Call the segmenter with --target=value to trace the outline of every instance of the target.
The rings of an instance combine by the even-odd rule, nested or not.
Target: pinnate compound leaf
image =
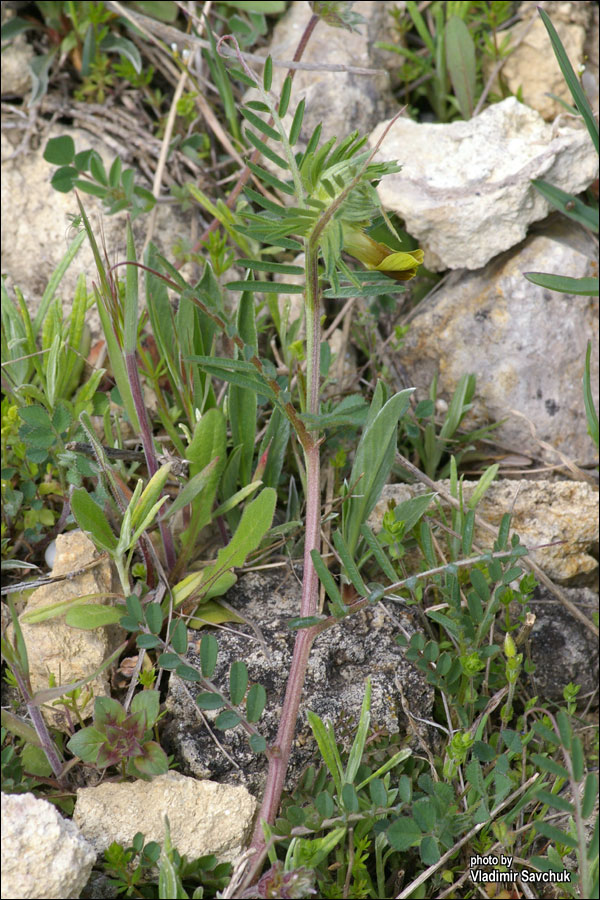
[[[202,692],[196,698],[196,702],[200,709],[213,710],[221,708],[225,702],[221,696],[215,693],[209,692]]]
[[[153,649],[158,646],[162,642],[158,636],[150,634],[139,634],[136,638],[136,644],[138,648],[143,649]]]
[[[183,619],[179,619],[171,625],[170,638],[170,642],[175,652],[181,654],[185,654],[187,650],[188,641],[186,624]]]
[[[266,137],[278,141],[282,140],[279,134],[275,129],[246,107],[241,107],[240,112],[252,125]]]
[[[540,821],[536,821],[534,824],[537,833],[541,834],[545,837],[557,843],[562,844],[570,848],[575,849],[578,847],[578,842],[576,838],[553,826],[546,822]]]
[[[261,753],[266,751],[267,747],[267,743],[265,739],[262,735],[257,734],[253,734],[249,736],[249,743],[252,750],[256,753]]]
[[[211,634],[207,634],[202,637],[200,648],[200,656],[202,672],[203,676],[207,678],[211,678],[214,672],[216,666],[218,651],[218,640]]]
[[[225,710],[215,719],[215,726],[221,730],[227,730],[233,728],[238,725],[241,720],[238,714],[231,710]]]
[[[245,129],[245,134],[249,142],[257,149],[268,159],[277,166],[285,170],[289,169],[287,161],[280,156],[268,147],[254,132],[249,129]]]
[[[200,682],[200,674],[191,666],[181,663],[175,667],[175,671],[178,676],[184,680],[192,682]]]

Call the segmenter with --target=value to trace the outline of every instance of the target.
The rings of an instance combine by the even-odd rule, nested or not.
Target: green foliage
[[[591,342],[588,342],[583,380],[584,402],[588,427],[588,431],[598,450],[599,444],[598,415],[594,405],[591,387]]]
[[[37,20],[32,16],[25,18],[16,16],[2,26],[2,42],[7,41],[28,30],[32,30],[46,37],[51,47],[49,51],[32,59],[29,65],[33,86],[30,104],[38,103],[47,92],[50,72],[57,62],[64,64],[68,59],[83,78],[83,85],[79,92],[79,98],[101,103],[106,100],[106,88],[112,88],[115,79],[111,71],[115,53],[117,58],[131,66],[136,76],[142,71],[142,60],[138,49],[134,43],[111,28],[117,24],[130,27],[127,19],[118,19],[103,2],[74,4],[65,0],[53,0],[53,2],[39,2],[35,4],[41,18]],[[137,3],[138,7],[143,7],[146,15],[162,18],[166,10],[168,18],[172,19],[173,5],[169,3]],[[129,70],[119,70],[121,77]]]
[[[78,484],[90,471],[89,466],[79,464],[66,450],[67,443],[78,435],[79,425],[77,418],[82,412],[101,414],[105,398],[97,390],[104,373],[103,369],[92,372],[85,382],[81,383],[85,359],[90,345],[90,333],[84,321],[88,303],[84,276],[78,280],[69,317],[64,320],[61,300],[55,295],[61,279],[82,243],[83,235],[78,235],[50,280],[37,314],[32,320],[20,290],[15,288],[15,303],[2,283],[1,339],[4,377],[4,395],[2,401],[2,481],[4,558],[10,555],[9,544],[22,534],[29,543],[36,544],[58,519],[56,501],[65,497],[69,484]]]
[[[69,135],[49,139],[44,152],[44,159],[51,164],[59,166],[52,177],[51,185],[60,193],[68,193],[76,188],[86,193],[100,198],[108,214],[113,214],[122,210],[128,210],[133,221],[141,212],[147,212],[154,207],[155,199],[151,192],[135,184],[135,174],[133,169],[123,169],[121,159],[116,157],[107,173],[102,159],[96,150],[75,152],[75,143]]]
[[[94,706],[94,724],[80,730],[67,742],[67,749],[85,762],[101,768],[120,765],[124,774],[133,775],[138,778],[149,779],[156,775],[165,773],[168,768],[167,756],[157,742],[150,739],[159,715],[160,698],[158,691],[143,691],[134,695],[129,714],[119,702],[108,697],[97,697]]]
[[[452,455],[457,465],[475,448],[473,442],[487,435],[501,423],[465,432],[460,430],[460,426],[471,407],[476,388],[476,379],[474,374],[461,376],[457,385],[441,425],[436,421],[437,375],[431,384],[429,399],[419,403],[411,414],[406,417],[403,424],[401,443],[406,443],[418,457],[420,467],[431,479],[448,477],[450,466],[450,456]]]
[[[406,872],[401,893],[409,896],[429,870],[421,896],[435,897],[464,873],[454,854],[466,842],[466,855],[506,852],[527,859],[528,868],[540,871],[571,871],[583,897],[595,893],[598,874],[597,845],[581,826],[592,812],[597,790],[597,776],[586,771],[580,738],[574,728],[576,685],[569,688],[570,713],[560,709],[554,717],[534,699],[526,703],[517,693],[527,667],[519,645],[533,583],[519,564],[525,554],[516,537],[509,541],[506,522],[493,551],[476,560],[421,573],[432,592],[426,613],[432,627],[397,641],[436,692],[436,718],[446,734],[428,759],[399,748],[392,736],[375,739],[369,723],[370,689],[368,683],[359,722],[342,723],[345,741],[336,740],[333,726],[309,711],[308,717],[318,748],[317,767],[311,767],[284,805],[273,832],[286,857],[262,877],[274,879],[303,865],[316,870],[319,897],[392,897],[398,895],[397,871]],[[416,538],[425,552],[434,547],[433,537],[450,542],[436,527],[430,497],[404,503],[388,518],[387,529],[409,543]],[[406,589],[422,603],[414,575],[392,585],[384,593],[399,600]],[[562,828],[547,822],[552,810],[559,810],[565,824]],[[510,838],[517,816],[522,823],[522,839]],[[506,637],[502,646],[494,642],[494,629],[500,626]],[[494,698],[507,698],[496,717]],[[545,856],[536,856],[534,847],[543,847]],[[568,857],[575,849],[577,866]]]
[[[231,873],[231,863],[219,863],[214,855],[204,856],[189,862],[185,856],[181,856],[172,845],[167,821],[166,833],[163,847],[155,841],[145,842],[143,832],[136,833],[129,848],[114,842],[104,852],[103,870],[109,877],[109,883],[123,896],[141,896],[149,898],[191,898],[214,897],[218,890],[223,890]],[[158,883],[156,877],[156,866],[159,870]]]
[[[9,730],[3,725],[1,729],[1,752],[0,756],[1,770],[1,785],[3,793],[24,793],[39,790],[41,783],[36,776],[48,777],[52,774],[52,770],[45,755],[37,743],[30,743],[26,741],[10,739]],[[34,731],[32,738],[36,738]]]
[[[557,60],[570,91],[577,111],[582,117],[597,152],[599,148],[599,134],[598,125],[582,87],[573,69],[560,39],[546,12],[540,8],[539,13],[546,28]],[[593,207],[584,203],[579,199],[539,179],[531,181],[537,191],[548,200],[550,204],[567,216],[597,234],[599,229],[597,201]],[[525,273],[525,277],[531,282],[552,290],[576,295],[599,296],[599,278],[595,277],[570,278],[566,276],[541,273]]]
[[[582,87],[572,67],[563,45],[546,12],[539,7],[539,13],[546,28],[557,60],[570,91],[577,111],[582,117],[597,152],[599,148],[599,134],[598,125]],[[579,198],[538,179],[531,181],[537,191],[565,215],[597,234],[599,229],[597,200],[593,206],[584,203]],[[598,296],[600,283],[597,276],[574,278],[563,275],[530,272],[524,274],[529,281],[548,289],[573,295]],[[590,362],[591,346],[588,342],[584,374],[584,403],[589,433],[598,449],[598,418],[591,393],[590,380]]]
[[[511,15],[511,4],[505,0],[493,0],[489,2],[431,2],[424,17],[419,3],[408,0],[405,10],[391,10],[398,39],[396,43],[380,42],[377,46],[401,55],[404,61],[400,69],[400,77],[403,83],[403,101],[408,103],[417,114],[425,101],[440,122],[447,122],[459,116],[466,119],[472,116],[482,93],[483,84],[482,71],[484,60],[489,58],[494,66],[509,54],[508,37],[499,43],[497,31]],[[500,85],[505,97],[507,91],[500,75]]]

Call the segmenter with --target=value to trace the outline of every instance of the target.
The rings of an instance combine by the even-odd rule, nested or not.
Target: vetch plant
[[[268,759],[267,784],[248,869],[225,886],[227,872],[212,859],[188,863],[178,855],[167,832],[163,850],[136,834],[132,848],[110,847],[106,860],[123,893],[167,897],[223,891],[222,896],[368,897],[462,895],[466,876],[460,853],[519,852],[541,871],[567,869],[572,849],[581,857],[581,893],[591,897],[597,889],[597,852],[583,830],[598,784],[586,771],[574,717],[576,687],[568,690],[568,722],[519,690],[533,666],[524,646],[532,626],[526,603],[535,584],[519,565],[525,553],[505,516],[491,551],[476,545],[477,505],[498,469],[490,466],[466,502],[450,442],[462,452],[469,439],[458,431],[475,391],[474,376],[464,375],[442,423],[435,422],[435,388],[407,424],[410,390],[392,396],[380,380],[369,397],[324,395],[330,351],[323,338],[322,317],[337,301],[359,296],[392,306],[392,294],[417,273],[423,252],[403,250],[384,233],[375,187],[395,164],[377,164],[358,134],[322,142],[319,128],[299,150],[304,104],[298,103],[289,129],[281,123],[290,106],[292,77],[274,98],[270,59],[260,81],[241,58],[234,75],[259,92],[239,109],[215,44],[210,65],[226,103],[230,129],[253,153],[227,201],[212,202],[193,184],[185,192],[216,216],[223,231],[206,238],[210,260],[193,286],[150,245],[142,267],[129,229],[123,282],[101,254],[83,207],[80,217],[95,255],[98,274],[95,290],[119,412],[113,416],[105,394],[72,395],[72,335],[54,307],[42,335],[43,358],[29,362],[38,346],[18,305],[3,311],[3,345],[13,377],[2,423],[12,443],[15,430],[26,453],[58,448],[74,488],[64,507],[118,568],[120,594],[64,601],[24,614],[28,623],[64,614],[67,625],[84,629],[117,622],[128,632],[127,654],[136,646],[138,670],[122,703],[99,697],[93,724],[73,734],[67,748],[88,764],[143,778],[166,770],[167,758],[157,743],[160,681],[170,671],[197,689],[196,706],[213,715],[216,729],[242,729],[251,748]],[[415,751],[402,746],[406,736],[379,732],[370,722],[371,685],[367,681],[360,719],[334,724],[307,712],[319,754],[290,795],[282,792],[311,646],[321,632],[383,600],[412,607],[424,630],[398,634],[397,643],[436,695],[431,720],[419,724],[399,681],[395,684]],[[189,665],[187,623],[196,629],[236,614],[216,603],[236,580],[235,570],[291,535],[304,552],[302,604],[290,625],[297,635],[278,735],[268,743],[259,727],[268,696],[241,658],[231,663],[226,681],[217,680],[218,639],[206,632],[199,643],[199,666]],[[81,690],[98,672],[77,683],[31,692],[26,651],[13,609],[14,639],[1,647],[30,710],[34,730],[3,712],[2,726],[47,756],[55,785],[68,786],[60,740],[55,747],[38,706],[69,692],[65,708],[77,720]],[[451,492],[429,481],[429,492],[388,510],[378,535],[365,524],[393,465],[423,481],[448,470]],[[332,554],[321,555],[322,497],[320,461],[332,449],[327,440],[345,427],[351,435],[336,460],[339,475],[328,512]],[[305,298],[306,341],[299,341],[300,325],[288,326],[274,296],[293,291]],[[312,4],[331,24],[353,25],[346,4]],[[119,428],[128,421],[144,448],[129,465]],[[426,476],[397,452],[399,422],[418,457]],[[245,277],[222,286],[235,246]],[[109,172],[106,196],[128,186],[117,166]],[[272,528],[276,499],[288,493],[287,520]],[[21,773],[8,747],[5,775],[14,788]],[[146,308],[139,313],[138,276],[145,269]],[[422,725],[441,734],[439,750],[423,736]],[[273,276],[297,275],[302,284],[275,283]],[[291,520],[302,518],[305,497],[305,528],[299,536]],[[158,885],[151,886],[149,868],[159,861]],[[326,613],[317,605],[319,583],[325,591]],[[221,540],[217,549],[205,539],[208,529]],[[149,385],[157,404],[151,413],[146,397]],[[225,289],[239,297],[231,312]],[[562,823],[544,821],[554,808]],[[366,266],[351,268],[344,253]],[[172,451],[158,446],[167,434]],[[303,250],[302,265],[289,261]]]
[[[304,104],[298,104],[289,133],[281,123],[290,102],[291,78],[276,103],[270,93],[273,66],[267,59],[262,84],[253,76],[240,55],[241,79],[258,90],[260,99],[249,101],[241,112],[249,124],[247,139],[281,171],[281,178],[254,164],[253,171],[293,200],[294,206],[280,207],[248,188],[247,195],[262,207],[261,213],[247,212],[244,233],[260,242],[304,251],[304,296],[306,320],[306,373],[301,412],[297,411],[275,380],[263,374],[264,365],[254,357],[242,361],[195,358],[203,366],[219,370],[220,377],[265,391],[289,418],[303,449],[306,499],[304,567],[299,626],[278,733],[269,761],[267,781],[259,821],[273,823],[280,802],[312,643],[323,626],[318,615],[318,562],[321,516],[320,469],[320,343],[323,287],[320,267],[331,285],[330,294],[335,297],[345,279],[358,295],[374,289],[389,294],[392,283],[377,271],[368,279],[349,269],[340,255],[349,240],[349,253],[359,250],[355,236],[366,227],[380,207],[373,183],[398,168],[395,164],[372,162],[376,151],[363,151],[364,142],[355,133],[337,146],[334,139],[319,147],[319,129],[310,138],[306,151],[298,156],[293,150],[301,128]],[[354,482],[363,481],[347,498],[345,524],[350,559],[364,521],[375,504],[393,462],[398,422],[407,409],[411,390],[389,398],[380,384],[371,406],[355,462]],[[240,260],[251,271],[296,273],[298,268],[259,260]],[[399,255],[401,277],[413,277],[422,257],[418,252]],[[256,291],[272,289],[271,282],[249,280],[227,285],[231,290]],[[258,852],[251,871],[257,872],[264,850],[264,833],[259,823],[252,842]],[[334,618],[349,613],[342,600],[333,604]],[[392,256],[381,250],[379,259],[368,262],[376,268]],[[274,152],[264,139],[276,140],[279,152]],[[289,286],[278,284],[278,290],[289,290]],[[270,115],[268,123],[258,113]]]

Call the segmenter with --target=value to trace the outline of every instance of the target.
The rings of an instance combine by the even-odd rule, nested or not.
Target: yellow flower
[[[344,250],[352,256],[362,262],[368,269],[380,271],[397,281],[405,281],[415,277],[418,266],[422,264],[424,256],[424,251],[420,249],[408,252],[404,251],[394,251],[386,245],[375,241],[359,228],[352,227],[345,225],[344,230]]]

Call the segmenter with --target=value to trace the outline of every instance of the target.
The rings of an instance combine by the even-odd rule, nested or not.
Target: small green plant
[[[151,211],[155,204],[155,199],[151,191],[135,184],[134,169],[123,169],[121,159],[116,157],[108,173],[99,154],[93,150],[83,151],[76,153],[73,138],[68,135],[49,139],[44,152],[44,160],[59,167],[52,177],[52,186],[62,193],[68,193],[75,188],[100,198],[109,215],[127,209],[134,220],[140,213]]]
[[[484,58],[489,57],[496,66],[508,53],[509,36],[500,44],[496,32],[510,16],[511,4],[505,0],[493,0],[489,2],[432,2],[424,15],[419,3],[408,0],[405,11],[391,11],[400,43],[377,43],[379,47],[396,53],[406,59],[399,73],[404,83],[403,100],[414,108],[425,99],[439,122],[447,122],[459,116],[466,119],[473,115],[482,91],[482,65]],[[500,86],[505,90],[500,76]]]
[[[2,725],[0,736],[1,746],[1,785],[3,793],[18,793],[33,792],[40,789],[41,782],[36,776],[48,777],[53,773],[45,755],[41,749],[34,729],[25,730],[22,738],[18,739],[9,735],[9,730]],[[3,719],[20,730],[23,724],[14,717],[2,710]],[[26,734],[30,741],[24,738]]]
[[[69,318],[63,319],[62,303],[56,295],[61,279],[82,243],[83,235],[78,235],[49,281],[37,315],[32,320],[20,290],[15,288],[15,303],[2,281],[1,335],[4,394],[2,401],[2,431],[3,567],[8,561],[16,536],[21,535],[32,544],[37,544],[47,535],[64,511],[69,485],[81,483],[84,476],[91,474],[89,467],[66,453],[66,444],[78,435],[80,428],[77,418],[84,410],[92,414],[101,414],[108,404],[107,398],[97,391],[105,370],[97,369],[81,384],[85,360],[90,344],[90,334],[84,320],[88,305],[88,296],[83,275],[78,281]]]
[[[111,28],[119,22],[128,25],[126,19],[118,20],[117,16],[102,2],[71,3],[66,0],[46,0],[35,4],[41,17],[38,21],[33,17],[24,18],[15,16],[2,26],[2,41],[7,41],[24,32],[32,30],[44,35],[47,39],[51,49],[45,53],[34,57],[30,64],[33,88],[29,104],[37,103],[47,93],[49,80],[52,69],[58,63],[64,64],[67,59],[84,80],[81,96],[100,103],[104,102],[105,89],[112,85],[110,54],[117,54],[120,59],[129,61],[138,75],[142,72],[141,56],[135,44]],[[146,15],[171,18],[178,13],[171,4],[147,2],[142,1],[136,5],[142,8]]]
[[[421,468],[429,478],[447,478],[450,470],[450,454],[454,457],[456,465],[474,449],[473,442],[488,434],[501,423],[465,432],[460,430],[461,423],[472,406],[471,401],[475,395],[476,387],[476,375],[470,374],[460,378],[449,404],[441,428],[436,422],[437,376],[433,380],[430,390],[430,397],[417,405],[411,417],[407,417],[403,425],[403,437],[413,451],[417,454]]]
[[[214,855],[204,856],[192,861],[182,857],[172,845],[168,820],[166,818],[165,839],[162,847],[155,841],[146,842],[142,832],[136,833],[129,848],[113,842],[104,853],[103,870],[120,896],[131,897],[139,896],[169,900],[173,898],[191,898],[213,897],[226,887],[232,868],[230,863],[219,863]],[[158,882],[155,874],[158,867]]]
[[[94,724],[78,731],[67,743],[67,749],[85,762],[93,764],[99,768],[120,765],[123,774],[147,779],[166,772],[168,768],[167,756],[157,742],[149,739],[159,716],[160,699],[158,691],[145,690],[135,694],[128,713],[118,701],[107,697],[97,697],[94,704]]]

